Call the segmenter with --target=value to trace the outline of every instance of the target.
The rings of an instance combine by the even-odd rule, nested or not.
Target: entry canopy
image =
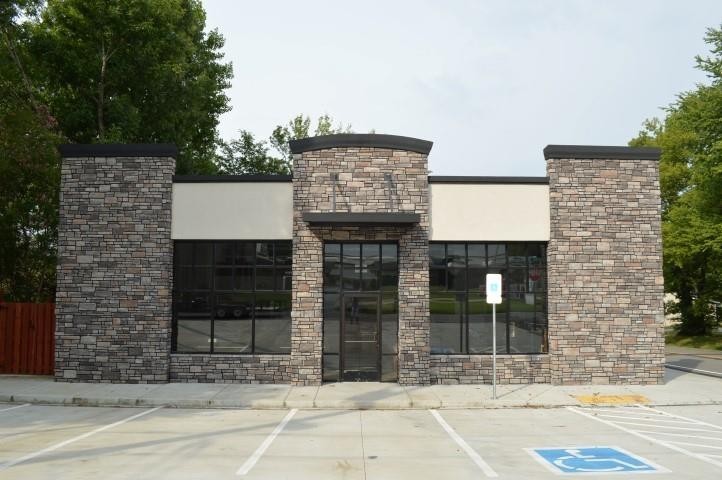
[[[313,225],[342,226],[410,226],[420,221],[420,214],[409,212],[378,212],[370,213],[348,212],[304,212],[302,215],[303,220]]]

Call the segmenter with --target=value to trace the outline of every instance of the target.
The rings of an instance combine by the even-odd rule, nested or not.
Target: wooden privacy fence
[[[12,303],[0,302],[0,374],[16,374],[49,375],[53,374],[54,368],[54,341],[55,323],[54,304]]]

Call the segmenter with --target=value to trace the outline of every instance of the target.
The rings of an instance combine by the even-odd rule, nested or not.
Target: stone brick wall
[[[172,177],[175,166],[172,156],[139,153],[143,146],[132,146],[130,155],[67,155],[63,158],[58,249],[59,260],[56,305],[56,380],[66,381],[142,383],[177,382],[223,382],[321,384],[322,363],[323,241],[398,241],[399,247],[399,384],[491,383],[491,357],[478,355],[430,355],[428,251],[429,212],[427,155],[397,147],[331,147],[295,154],[293,186],[294,216],[292,355],[250,355],[170,354],[172,269],[171,212]],[[611,384],[663,382],[664,367],[660,211],[658,161],[645,156],[634,158],[634,149],[625,149],[622,158],[591,158],[576,156],[546,156],[550,187],[551,228],[548,252],[549,355],[498,355],[499,383]],[[335,209],[339,212],[412,212],[420,214],[420,222],[412,227],[317,227],[303,221],[302,212],[331,212],[333,174],[338,174]],[[391,174],[394,186],[389,192],[384,174]]]
[[[56,307],[55,378],[60,381],[143,383],[167,383],[170,344],[172,261],[171,222],[171,193],[175,162],[172,157],[113,157],[87,156],[62,159]]]
[[[274,384],[291,383],[290,355],[247,355],[189,354],[171,354],[170,361],[170,381],[181,383],[233,383]]]
[[[493,361],[491,355],[432,355],[430,368],[431,384],[492,384]],[[550,383],[549,355],[497,355],[497,384],[515,384]]]
[[[294,238],[292,336],[292,382],[301,385],[321,384],[322,367],[322,336],[323,240],[399,240],[399,384],[429,384],[428,227],[428,184],[427,155],[410,151],[385,148],[359,147],[337,147],[294,154],[293,198],[294,202]],[[332,176],[333,172],[339,175],[336,192],[336,211],[373,212],[406,211],[420,214],[420,223],[410,228],[313,228],[301,218],[303,212],[330,212],[332,208]],[[394,186],[392,194],[388,191],[384,177],[386,173],[391,174]]]
[[[658,160],[649,159],[555,158],[547,156],[547,169],[550,182],[551,235],[548,251],[549,334],[551,381],[556,384],[662,384],[664,374],[663,289]],[[634,157],[634,149],[622,149],[626,158]]]

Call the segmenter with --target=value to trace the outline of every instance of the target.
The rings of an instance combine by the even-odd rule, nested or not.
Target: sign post
[[[501,294],[502,290],[502,278],[501,274],[486,274],[486,300],[488,304],[492,304],[492,310],[493,314],[492,319],[492,339],[493,347],[492,351],[493,365],[493,369],[492,373],[493,379],[493,399],[496,399],[496,381],[497,377],[496,370],[496,308],[496,304],[500,304],[502,300]]]

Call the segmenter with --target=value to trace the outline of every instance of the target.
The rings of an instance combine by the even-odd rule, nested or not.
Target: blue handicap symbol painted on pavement
[[[536,456],[548,464],[551,470],[561,473],[569,474],[592,473],[646,473],[659,471],[656,465],[622,450],[617,447],[573,447],[569,448],[548,448],[532,449]]]

